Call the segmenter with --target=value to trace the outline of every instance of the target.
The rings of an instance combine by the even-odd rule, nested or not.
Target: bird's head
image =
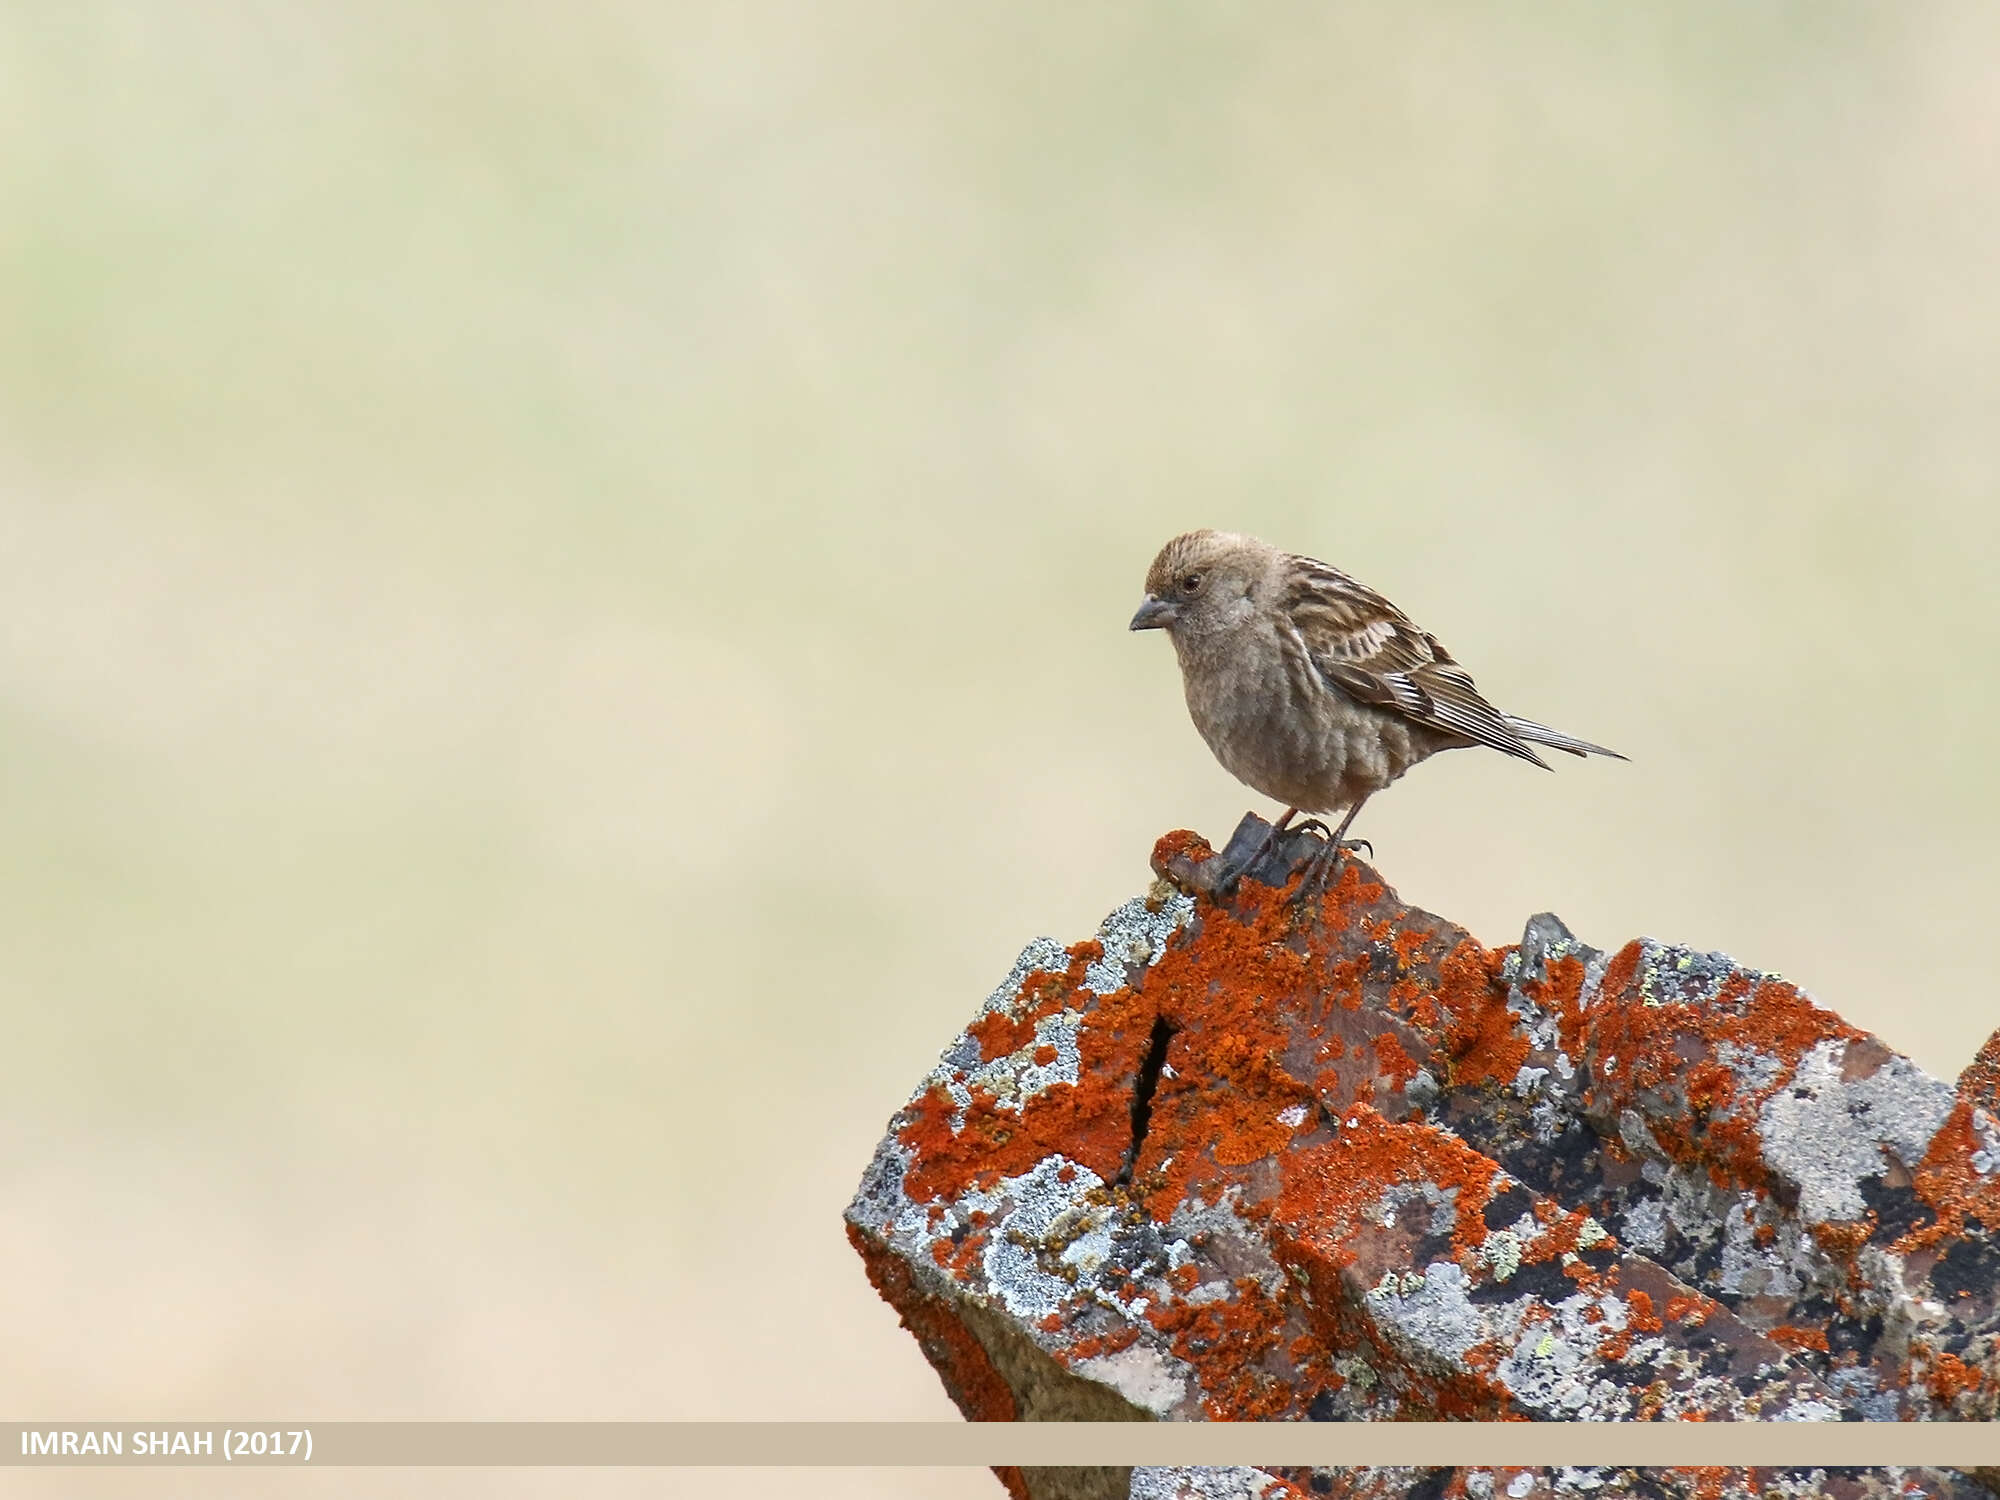
[[[1271,549],[1253,538],[1233,533],[1199,530],[1174,537],[1157,554],[1146,576],[1146,597],[1130,622],[1131,630],[1164,628],[1178,643],[1232,627],[1250,615],[1258,585],[1267,570]]]

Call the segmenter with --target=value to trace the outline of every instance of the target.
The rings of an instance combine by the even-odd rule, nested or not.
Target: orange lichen
[[[1928,1355],[1928,1366],[1923,1375],[1924,1383],[1935,1400],[1949,1408],[1961,1394],[1980,1388],[1984,1381],[1983,1374],[1952,1353],[1936,1350]]]
[[[1343,860],[1337,876],[1328,884],[1317,900],[1314,915],[1321,926],[1330,930],[1347,929],[1356,926],[1355,913],[1361,907],[1381,900],[1387,889],[1377,880],[1362,874],[1364,866],[1355,861]],[[1302,874],[1287,886],[1288,893],[1295,889]]]
[[[1522,982],[1522,990],[1545,1011],[1566,1019],[1577,1015],[1580,998],[1587,973],[1585,963],[1573,954],[1552,957],[1545,961],[1543,979]]]
[[[1429,935],[1416,928],[1404,928],[1393,935],[1389,942],[1399,961],[1406,969],[1416,961],[1417,950],[1421,948]]]
[[[984,1014],[967,1028],[967,1034],[979,1044],[981,1062],[991,1062],[1014,1053],[1032,1040],[1035,1028],[1033,1017],[1016,1017],[1001,1010]]]
[[[1427,1036],[1434,1036],[1442,1021],[1435,991],[1413,979],[1404,979],[1390,986],[1387,1009],[1392,1013],[1405,1019]]]
[[[976,1232],[967,1235],[952,1258],[949,1269],[960,1279],[966,1278],[978,1263],[990,1237],[983,1232]]]
[[[1132,1323],[1117,1324],[1104,1333],[1076,1339],[1056,1351],[1056,1358],[1065,1365],[1070,1365],[1108,1354],[1114,1354],[1132,1346],[1140,1337],[1139,1329]]]
[[[1826,1333],[1822,1330],[1786,1324],[1781,1324],[1769,1330],[1767,1337],[1782,1347],[1792,1351],[1813,1350],[1823,1353],[1828,1352],[1829,1346]]]
[[[1230,1172],[1284,1148],[1292,1131],[1278,1116],[1313,1098],[1312,1075],[1300,1076],[1289,1062],[1302,1012],[1310,1008],[1314,988],[1311,960],[1290,942],[1294,911],[1264,887],[1247,886],[1238,911],[1204,910],[1199,943],[1174,944],[1147,975],[1144,989],[1173,1033],[1166,1059],[1174,1077],[1163,1076],[1152,1102],[1150,1125],[1136,1169],[1148,1181],[1147,1207],[1156,1218],[1165,1219],[1195,1183],[1225,1180]]]
[[[1147,1308],[1147,1321],[1168,1338],[1171,1351],[1194,1369],[1207,1415],[1214,1420],[1275,1420],[1287,1414],[1295,1399],[1288,1385],[1260,1367],[1263,1357],[1279,1344],[1284,1311],[1253,1277],[1236,1280],[1231,1298],[1194,1305],[1176,1301]]]
[[[1329,970],[1325,992],[1327,1001],[1351,1012],[1360,1010],[1365,1000],[1364,982],[1373,965],[1366,955],[1358,955],[1333,963]]]
[[[1391,1122],[1366,1105],[1351,1105],[1338,1137],[1332,1142],[1299,1150],[1281,1159],[1282,1183],[1276,1217],[1287,1233],[1342,1248],[1331,1253],[1343,1263],[1352,1263],[1352,1242],[1372,1221],[1372,1213],[1386,1191],[1394,1186],[1428,1183],[1452,1197],[1455,1217],[1452,1239],[1455,1251],[1476,1251],[1489,1234],[1482,1214],[1501,1172],[1495,1162],[1434,1125]]]
[[[1964,1233],[1968,1217],[1977,1217],[1984,1225],[2000,1224],[2000,1179],[1980,1172],[1973,1161],[1983,1148],[1975,1122],[1973,1101],[1962,1092],[1945,1121],[1933,1137],[1914,1176],[1914,1191],[1936,1214],[1932,1223],[1915,1227],[1895,1242],[1894,1249],[1901,1254],[1930,1248]],[[1980,1055],[1983,1059],[1995,1044],[1990,1040]],[[1974,1068],[1967,1068],[1967,1076],[1974,1075]]]
[[[951,1097],[936,1085],[910,1107],[897,1137],[916,1154],[903,1185],[914,1201],[954,1198],[972,1186],[990,1187],[1002,1177],[1028,1172],[1039,1162],[1060,1152],[1106,1178],[1116,1174],[1129,1143],[1131,1130],[1129,1084],[1143,1039],[1135,1037],[1127,1049],[1130,1065],[1116,1083],[1093,1076],[1085,1086],[1057,1085],[1018,1111],[1002,1106],[991,1092],[975,1087],[958,1129],[952,1127],[957,1111]]]
[[[1200,835],[1189,830],[1181,829],[1164,834],[1156,841],[1151,857],[1152,867],[1158,870],[1177,860],[1185,860],[1194,865],[1199,865],[1214,857],[1214,852],[1207,840]]]
[[[2000,1030],[1989,1037],[1959,1076],[1956,1086],[1959,1096],[1974,1105],[1994,1110],[2000,1108]]]
[[[1079,984],[1086,969],[1102,956],[1102,946],[1095,939],[1071,945],[1067,952],[1070,962],[1064,971],[1036,970],[1025,976],[1012,1007],[983,1014],[967,1028],[967,1035],[979,1044],[981,1061],[987,1064],[1017,1052],[1033,1041],[1037,1021],[1062,1009]],[[1037,1049],[1037,1061],[1053,1061],[1053,1049],[1044,1060]],[[955,1081],[964,1082],[964,1073],[955,1073]]]
[[[1713,994],[1700,999],[1676,1000],[1670,979],[1660,983],[1664,993],[1642,993],[1640,970],[1646,947],[1636,940],[1611,957],[1601,987],[1603,1001],[1584,1011],[1576,1003],[1574,960],[1554,961],[1541,998],[1557,1017],[1560,1044],[1573,1055],[1599,1059],[1588,1096],[1592,1113],[1613,1118],[1624,1108],[1636,1107],[1669,1159],[1704,1166],[1718,1186],[1764,1190],[1770,1178],[1757,1121],[1765,1101],[1789,1084],[1799,1061],[1811,1048],[1827,1040],[1855,1042],[1865,1037],[1782,980],[1727,974]],[[1774,1058],[1780,1066],[1761,1072],[1754,1087],[1735,1058],[1748,1055]]]
[[[1534,1264],[1562,1257],[1579,1250],[1586,1227],[1592,1223],[1592,1216],[1584,1209],[1566,1211],[1544,1200],[1535,1205],[1537,1219],[1543,1226],[1543,1232],[1522,1250],[1524,1263]],[[1600,1231],[1601,1237],[1593,1241],[1597,1247],[1614,1251],[1618,1248],[1616,1239]],[[1573,1279],[1581,1281],[1590,1275],[1588,1267],[1573,1264],[1565,1270]]]
[[[1875,1222],[1873,1214],[1861,1221],[1831,1221],[1814,1223],[1807,1226],[1814,1239],[1829,1257],[1840,1264],[1851,1268],[1859,1251],[1869,1241]]]
[[[1246,879],[1227,902],[1199,898],[1191,924],[1128,987],[1097,996],[1081,983],[1101,944],[1072,945],[1065,970],[1032,974],[1013,1003],[971,1028],[983,1059],[1053,1064],[1057,1049],[1034,1043],[1034,1023],[1066,1006],[1076,1011],[1077,1081],[1047,1084],[1025,1097],[980,1086],[932,1087],[906,1109],[897,1136],[913,1155],[903,1186],[917,1203],[947,1201],[1060,1154],[1103,1178],[1105,1199],[1165,1222],[1188,1198],[1233,1204],[1310,1295],[1245,1279],[1217,1300],[1185,1301],[1217,1268],[1182,1265],[1157,1282],[1101,1268],[1099,1290],[1128,1305],[1148,1286],[1142,1320],[1193,1368],[1204,1410],[1217,1419],[1297,1416],[1314,1393],[1341,1385],[1325,1352],[1337,1348],[1378,1364],[1386,1380],[1367,1401],[1409,1417],[1521,1418],[1496,1372],[1513,1345],[1476,1345],[1442,1373],[1385,1341],[1362,1295],[1390,1271],[1423,1273],[1412,1261],[1451,1256],[1477,1284],[1490,1284],[1484,1211],[1507,1177],[1494,1160],[1408,1109],[1398,1093],[1424,1069],[1459,1096],[1453,1110],[1494,1111],[1479,1091],[1510,1085],[1530,1061],[1571,1073],[1539,1055],[1500,975],[1510,956],[1398,902],[1357,861],[1313,904]],[[1672,967],[1640,977],[1647,950],[1635,942],[1608,961],[1598,1002],[1583,1010],[1584,961],[1558,956],[1520,990],[1553,1019],[1594,1120],[1637,1110],[1669,1156],[1734,1186],[1769,1187],[1757,1115],[1814,1045],[1862,1036],[1782,982],[1732,974],[1699,999],[1681,999]],[[1626,1360],[1636,1338],[1697,1328],[1722,1310],[1653,1271],[1652,1294],[1622,1284],[1634,1271],[1587,1215],[1538,1199],[1521,1261],[1559,1267],[1564,1283],[1625,1305],[1622,1329],[1596,1316],[1595,1356]],[[1979,1135],[1964,1104],[1916,1172],[1916,1190],[1939,1217],[1896,1242],[1899,1252],[1932,1245],[1975,1213],[2000,1223],[1996,1192],[1969,1166]],[[976,1276],[986,1234],[976,1223],[953,1244],[932,1243],[930,1257],[950,1274]],[[1977,1370],[1937,1355],[1919,1373],[1946,1404],[1978,1384]],[[1200,866],[1215,856],[1202,839],[1178,832],[1158,841],[1156,868]],[[1875,1225],[1807,1225],[1829,1255],[1850,1264]],[[1066,1363],[1130,1345],[1140,1328],[1127,1323],[1060,1347]],[[1825,1331],[1783,1323],[1769,1335],[1783,1349],[1826,1353]],[[1674,1398],[1666,1387],[1635,1395],[1641,1416],[1659,1416]],[[1057,1312],[1036,1325],[1057,1336],[1080,1314]],[[1523,1327],[1551,1316],[1526,1290]],[[1602,1142],[1606,1163],[1630,1161],[1615,1141]],[[1499,1105],[1502,1127],[1517,1117],[1512,1101]],[[1452,1114],[1483,1131],[1488,1116]],[[1989,1080],[2000,1084],[2000,1037]],[[1877,1065],[1851,1052],[1850,1069]]]
[[[1505,990],[1497,982],[1503,954],[1485,948],[1468,938],[1448,953],[1441,964],[1437,998],[1445,1018],[1444,1046],[1449,1058],[1449,1081],[1455,1086],[1513,1083],[1531,1047],[1515,1016],[1505,1005]]]
[[[1719,1310],[1719,1304],[1700,1294],[1671,1296],[1665,1311],[1665,1319],[1688,1326],[1701,1326]]]
[[[904,1187],[921,1202],[1022,1172],[1058,1150],[1107,1178],[1116,1175],[1132,1139],[1131,1089],[1156,1018],[1173,1028],[1168,1062],[1151,1105],[1151,1123],[1137,1167],[1153,1215],[1167,1217],[1194,1181],[1217,1180],[1285,1148],[1293,1130],[1281,1117],[1315,1097],[1314,1063],[1339,1061],[1351,1049],[1337,1035],[1322,1033],[1300,1077],[1293,1038],[1301,1018],[1324,992],[1297,932],[1299,910],[1264,887],[1251,884],[1235,909],[1204,909],[1200,941],[1175,944],[1146,975],[1143,987],[1098,998],[1081,989],[1082,968],[1098,953],[1097,944],[1072,947],[1068,973],[1032,976],[1024,986],[1019,1018],[985,1017],[977,1032],[983,1057],[1010,1054],[1032,1037],[1032,1021],[1066,1003],[1080,1008],[1078,1081],[1050,1086],[1016,1106],[977,1086],[962,1109],[944,1089],[933,1088],[908,1108],[898,1136],[916,1155]],[[1360,905],[1385,893],[1350,867],[1320,905],[1329,925],[1359,917]],[[1394,1077],[1412,1077],[1417,1063],[1390,1037],[1383,1061]],[[1199,860],[1206,849],[1170,834],[1155,855]],[[1365,961],[1347,984],[1357,1005]]]
[[[1407,1085],[1420,1071],[1419,1063],[1413,1060],[1393,1033],[1384,1032],[1377,1035],[1374,1042],[1378,1073],[1389,1080],[1399,1089]]]
[[[863,1260],[866,1273],[879,1295],[897,1310],[902,1325],[917,1338],[928,1360],[939,1371],[949,1394],[969,1421],[1015,1421],[1020,1417],[1013,1393],[976,1337],[960,1321],[950,1304],[917,1288],[910,1267],[889,1250],[877,1246],[850,1223],[847,1236]]]
[[[1662,1332],[1665,1322],[1655,1313],[1653,1300],[1645,1291],[1630,1290],[1625,1293],[1630,1324],[1638,1332],[1650,1334]]]

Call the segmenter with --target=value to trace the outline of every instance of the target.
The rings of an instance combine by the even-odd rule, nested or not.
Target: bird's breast
[[[1428,752],[1416,743],[1411,726],[1399,716],[1353,700],[1318,676],[1289,671],[1275,640],[1265,649],[1252,639],[1226,655],[1182,659],[1187,703],[1195,726],[1225,769],[1254,790],[1292,807],[1321,812],[1344,808],[1394,780]]]

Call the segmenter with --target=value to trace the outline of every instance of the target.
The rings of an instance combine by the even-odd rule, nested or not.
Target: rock
[[[1132,1469],[1128,1500],[1292,1500],[1302,1494],[1296,1487],[1264,1471],[1251,1468],[1152,1467]]]
[[[1860,1468],[1506,1468],[1358,1468],[1305,1471],[1302,1494],[1344,1500],[1614,1500],[1796,1500],[1916,1500],[1920,1496],[1985,1496],[1951,1471],[1898,1467]]]
[[[1188,832],[1158,841],[1152,892],[1115,910],[1089,941],[1031,946],[893,1121],[847,1214],[850,1238],[968,1418],[983,1420],[1921,1420],[1990,1418],[2000,1390],[1994,1343],[2000,1185],[2000,1034],[1953,1089],[1774,976],[1713,955],[1640,938],[1611,953],[1586,946],[1551,915],[1532,918],[1518,946],[1489,950],[1453,923],[1401,903],[1370,866],[1350,856],[1320,899],[1299,905],[1280,893],[1317,844],[1310,833],[1283,837],[1239,882],[1228,879],[1270,832],[1250,816],[1222,855]],[[1375,1494],[1652,1493],[1682,1493],[1672,1471],[1326,1470],[1279,1479],[1298,1493]],[[1183,1470],[1100,1474],[1113,1493],[1207,1494]],[[1688,1495],[1790,1483],[1780,1471],[1705,1471]],[[1002,1472],[1016,1497],[1082,1494],[1052,1471]],[[1946,1471],[1908,1471],[1896,1482],[1947,1495],[1970,1483]],[[1889,1470],[1865,1470],[1838,1493],[1871,1494]]]

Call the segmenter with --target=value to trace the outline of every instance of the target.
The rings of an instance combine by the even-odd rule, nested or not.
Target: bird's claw
[[[1310,818],[1294,826],[1293,832],[1308,832],[1318,834],[1323,840],[1332,841],[1334,837],[1334,831],[1328,824],[1317,818]],[[1374,854],[1372,843],[1365,839],[1343,839],[1338,840],[1342,849],[1366,849],[1371,860]]]
[[[1373,845],[1364,839],[1347,839],[1336,841],[1329,838],[1307,863],[1304,874],[1292,899],[1300,905],[1317,900],[1329,889],[1338,870],[1343,852],[1365,848],[1372,860]]]
[[[1374,849],[1366,839],[1338,839],[1336,830],[1315,817],[1293,824],[1289,815],[1279,825],[1266,827],[1252,847],[1229,859],[1227,867],[1206,887],[1217,899],[1232,900],[1244,878],[1252,874],[1282,839],[1289,840],[1298,834],[1317,835],[1317,846],[1303,864],[1303,876],[1291,899],[1299,902],[1325,890],[1338,867],[1341,853],[1348,850],[1365,850],[1372,860]],[[1244,830],[1239,827],[1239,837],[1231,839],[1230,850],[1239,847]]]

